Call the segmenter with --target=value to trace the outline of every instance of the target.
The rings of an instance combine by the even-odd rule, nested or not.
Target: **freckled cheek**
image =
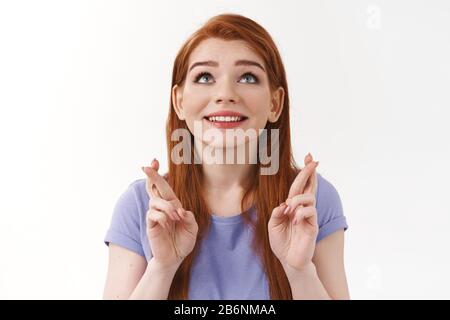
[[[249,94],[245,96],[243,100],[246,106],[250,111],[252,114],[256,114],[267,113],[267,112],[270,108],[270,96],[263,94],[265,93],[262,93],[258,94]]]
[[[251,93],[247,93],[243,98],[243,102],[249,112],[249,121],[248,126],[256,129],[263,129],[267,123],[268,117],[270,110],[270,96],[265,93],[267,92],[253,92]]]
[[[209,99],[203,95],[197,94],[190,94],[186,95],[187,94],[183,95],[183,100],[182,105],[185,112],[185,115],[187,119],[199,119],[199,117],[201,117],[202,112],[209,102]]]

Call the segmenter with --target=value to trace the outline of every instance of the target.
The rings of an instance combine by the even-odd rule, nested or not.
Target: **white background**
[[[182,42],[211,16],[225,12],[239,13],[254,19],[270,32],[280,49],[287,71],[291,102],[295,153],[300,164],[309,150],[320,161],[319,172],[337,187],[350,227],[346,233],[346,267],[352,299],[449,298],[450,271],[448,186],[450,154],[449,149],[450,1],[227,1],[225,5],[216,1],[167,1],[0,1],[0,12],[0,299],[101,299],[106,274],[108,250],[103,241],[115,202],[131,181],[143,177],[139,168],[155,157],[161,160],[163,173],[167,167],[164,128],[168,107],[173,59]]]

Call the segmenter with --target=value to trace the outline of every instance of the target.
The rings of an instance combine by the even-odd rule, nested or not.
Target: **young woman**
[[[223,14],[212,18],[186,41],[176,57],[173,69],[172,88],[166,131],[169,161],[167,174],[159,176],[159,162],[155,159],[149,167],[143,168],[147,178],[134,181],[118,200],[105,241],[109,246],[109,266],[104,295],[105,299],[349,299],[343,259],[344,231],[348,228],[339,196],[333,185],[316,172],[317,164],[309,153],[305,158],[303,169],[298,168],[292,156],[290,133],[288,89],[284,67],[276,45],[266,30],[250,19],[239,15]],[[255,152],[248,151],[252,138],[245,137],[232,146],[205,137],[209,128],[219,132],[232,131],[255,131],[260,137],[262,129],[277,131],[277,136],[269,135],[269,144],[258,146],[257,151],[266,150],[275,155],[276,169],[268,174],[263,173],[267,166]],[[179,147],[173,133],[182,129],[189,134],[184,142],[192,142],[195,147],[183,152],[183,160],[189,160],[201,155],[204,147],[226,152],[244,147],[249,160],[243,162],[175,161],[174,156]]]

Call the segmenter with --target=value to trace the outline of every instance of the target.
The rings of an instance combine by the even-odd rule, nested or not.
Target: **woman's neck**
[[[223,217],[232,216],[245,210],[249,209],[253,202],[253,198],[251,197],[247,198],[242,209],[241,204],[245,192],[248,186],[249,179],[252,179],[251,174],[252,165],[237,164],[233,165],[229,164],[202,165],[203,173],[203,187],[205,198],[211,211],[214,215]]]
[[[234,190],[238,189],[245,190],[251,177],[252,164],[203,164],[202,166],[204,187],[206,191],[217,192],[225,192],[234,189]]]
[[[220,161],[216,162],[208,161],[202,161],[202,182],[205,199],[214,214],[222,216],[228,216],[241,211],[241,202],[245,193],[251,182],[256,166],[254,159],[255,155],[249,155],[249,148],[244,144],[239,146],[241,154],[245,154],[246,161],[235,161],[238,163],[230,163],[227,161]],[[205,148],[204,142],[197,141],[200,143],[195,144],[195,151],[197,155],[202,154],[203,150],[199,150],[199,146],[203,144],[203,148]],[[244,210],[248,209],[253,202],[253,197],[250,196],[244,205]],[[223,154],[230,150],[223,149]],[[236,148],[233,154],[238,154]]]
[[[251,152],[247,142],[245,143],[230,149],[224,148],[220,154],[223,156],[222,161],[215,162],[211,161],[202,161],[203,181],[203,187],[206,192],[225,192],[229,190],[235,190],[239,189],[244,190],[248,187],[250,179],[252,179],[252,170],[254,170],[256,165],[256,155]],[[202,141],[196,140],[195,148],[195,152],[197,155],[202,154],[200,158],[204,160],[203,150],[208,146]],[[237,160],[234,156],[240,154],[244,154],[246,158]],[[227,152],[230,152],[234,159],[231,163],[228,160]],[[203,147],[200,151],[199,149],[199,144]]]

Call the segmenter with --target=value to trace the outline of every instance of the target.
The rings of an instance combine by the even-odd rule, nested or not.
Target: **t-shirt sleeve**
[[[104,239],[105,244],[113,243],[130,250],[142,256],[145,256],[140,237],[140,222],[136,191],[132,183],[122,194],[117,201],[114,207],[110,226]]]
[[[344,216],[342,203],[339,194],[333,185],[319,174],[318,175],[318,183],[316,201],[316,207],[318,219],[319,231],[316,241],[317,242],[338,230],[342,229],[347,230],[348,227],[345,215]]]

